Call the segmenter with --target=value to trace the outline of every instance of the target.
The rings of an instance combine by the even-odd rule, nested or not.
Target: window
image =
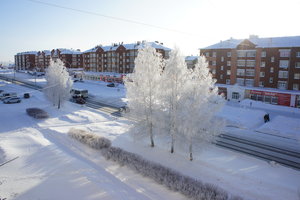
[[[280,57],[289,57],[290,55],[290,49],[279,49],[280,55]]]
[[[288,71],[279,71],[278,74],[278,78],[288,78]]]
[[[216,57],[216,52],[213,52],[212,56],[215,57]]]
[[[282,68],[288,68],[289,66],[289,60],[280,60],[279,63],[279,67]]]
[[[227,52],[227,57],[231,57],[231,52]],[[299,51],[299,53],[300,53],[300,52]],[[299,55],[299,57],[300,57],[300,56]]]
[[[226,79],[226,84],[230,84],[230,79]]]
[[[270,69],[271,74],[272,73],[274,72],[274,68],[272,66]]]
[[[237,60],[237,66],[240,67],[245,67],[246,63],[246,61],[244,60]]]
[[[227,70],[227,75],[231,75],[231,70]]]
[[[254,50],[238,50],[237,53],[237,57],[255,57],[256,55],[256,51]]]
[[[293,90],[299,90],[299,84],[293,84]]]
[[[239,99],[240,95],[238,92],[233,92],[232,95],[232,99]]]
[[[221,66],[221,70],[224,70],[224,68],[225,67]]]
[[[266,52],[264,51],[261,52],[261,57],[266,57]]]
[[[221,58],[221,62],[224,62],[224,57],[222,56]]]
[[[254,84],[254,79],[246,79],[245,81],[245,85],[248,86],[253,86]]]
[[[294,79],[299,80],[300,78],[300,73],[295,73],[294,75]]]
[[[227,61],[227,66],[231,66],[231,61]]]
[[[271,100],[271,104],[278,104],[278,97],[272,96]]]
[[[246,69],[246,76],[254,76],[255,70],[253,69]]]
[[[247,60],[246,66],[249,67],[255,67],[256,61],[254,60]]]
[[[274,56],[271,57],[271,62],[274,62],[275,60]]]
[[[240,76],[244,76],[245,74],[245,69],[237,69],[237,75]]]
[[[296,62],[295,64],[295,68],[300,68],[300,62]]]
[[[207,57],[209,57],[209,52],[206,52],[205,55]]]
[[[300,57],[300,52],[296,52],[296,57]]]
[[[215,66],[216,66],[216,61],[212,61],[212,65]]]
[[[278,81],[278,86],[277,84],[278,89],[286,89],[287,87],[287,82],[285,81]]]
[[[265,67],[265,63],[266,65],[265,61],[262,61],[260,65],[260,67]]]
[[[265,72],[260,72],[260,77],[265,77]]]
[[[259,82],[259,87],[264,87],[264,82],[262,81]]]
[[[237,78],[237,84],[241,86],[245,85],[244,84],[244,79],[242,78]]]
[[[212,74],[216,75],[214,74],[216,74],[216,70],[214,68],[212,71]]]
[[[221,81],[223,79],[223,75],[221,73],[220,77]]]
[[[273,83],[273,77],[270,77],[269,79],[269,83]]]

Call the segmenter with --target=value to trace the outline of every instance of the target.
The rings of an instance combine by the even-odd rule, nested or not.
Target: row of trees
[[[218,120],[214,120],[215,115],[222,107],[224,103],[224,99],[219,95],[213,79],[209,71],[207,62],[203,56],[200,57],[194,69],[188,69],[186,65],[185,61],[178,48],[171,51],[169,60],[164,60],[161,55],[153,47],[147,46],[139,51],[138,55],[135,61],[135,71],[127,77],[125,84],[127,91],[128,106],[131,114],[140,120],[136,123],[136,127],[140,127],[147,132],[150,138],[150,145],[154,148],[154,135],[159,133],[153,129],[164,130],[170,135],[171,143],[170,152],[173,154],[176,138],[184,138],[189,147],[190,160],[193,160],[193,142],[202,143],[206,143],[212,141],[222,128],[222,123]]]

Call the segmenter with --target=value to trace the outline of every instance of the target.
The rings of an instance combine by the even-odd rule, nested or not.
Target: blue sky
[[[99,44],[106,45],[119,42],[130,43],[143,40],[163,42],[167,46],[171,48],[177,45],[184,55],[199,54],[198,48],[204,47],[230,38],[247,38],[251,33],[263,37],[290,36],[300,35],[299,16],[300,0],[287,0],[283,1],[269,0],[194,0],[93,0],[37,0],[39,1],[91,12],[140,22],[179,31],[171,31],[140,25],[75,11],[45,5],[28,0],[0,0],[0,23],[1,27],[0,36],[0,61],[13,61],[13,57],[17,52],[58,48],[70,48],[86,50]]]

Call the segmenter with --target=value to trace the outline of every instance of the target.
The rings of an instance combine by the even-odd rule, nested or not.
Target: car
[[[72,98],[71,101],[78,104],[85,104],[86,102],[84,98],[78,97],[80,98]]]
[[[17,95],[17,94],[13,92],[11,93],[2,93],[0,97],[0,100],[3,100],[8,97],[16,97]]]
[[[106,87],[116,87],[115,83],[110,83],[106,85],[108,86]]]
[[[0,93],[4,92],[4,90],[0,90]]]
[[[24,93],[23,97],[26,98],[30,98],[30,94],[28,93]]]
[[[131,111],[130,110],[128,106],[126,105],[124,106],[123,106],[119,108],[119,112],[123,113],[121,112],[123,112],[127,113]]]
[[[3,103],[7,104],[14,103],[20,103],[21,101],[22,100],[18,97],[11,97],[9,98],[8,98],[4,100],[3,99]]]

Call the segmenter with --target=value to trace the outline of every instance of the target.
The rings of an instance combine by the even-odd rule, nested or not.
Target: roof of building
[[[78,50],[71,49],[59,48],[60,52],[60,54],[81,54],[83,53]]]
[[[37,55],[37,51],[25,51],[27,52],[22,52],[16,54],[18,55]]]
[[[96,52],[99,47],[103,49],[105,51],[114,51],[119,47],[122,45],[123,46],[128,50],[140,49],[145,47],[146,44],[148,44],[154,48],[158,49],[162,49],[166,51],[170,51],[171,49],[164,46],[163,45],[162,43],[154,42],[149,42],[144,41],[135,43],[127,44],[118,43],[120,44],[114,44],[110,46],[97,46],[91,49],[85,51],[82,53]]]
[[[256,45],[256,48],[275,48],[294,47],[300,47],[300,36],[277,37],[261,38],[257,36],[250,36],[249,41]],[[235,48],[246,39],[235,39],[231,38],[229,39],[224,41],[220,41],[220,42],[201,49],[231,49]]]
[[[198,56],[186,56],[185,59],[187,61],[194,61],[198,59],[200,57]]]

